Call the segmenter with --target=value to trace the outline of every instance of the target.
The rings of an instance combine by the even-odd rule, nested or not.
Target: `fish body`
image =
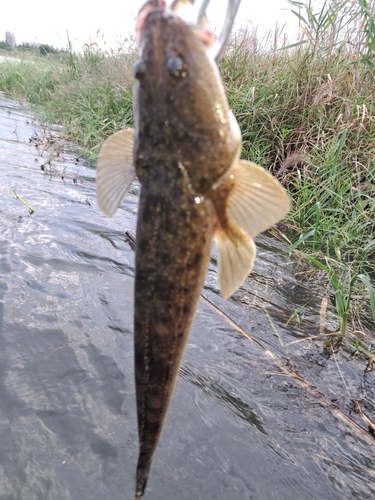
[[[149,14],[143,29],[143,43],[134,92],[134,99],[136,103],[135,151],[136,173],[142,184],[138,212],[135,283],[135,370],[137,393],[137,406],[140,447],[137,480],[137,493],[143,491],[151,462],[165,419],[187,339],[207,270],[216,223],[214,205],[205,195],[226,171],[238,153],[240,141],[239,133],[233,134],[230,128],[222,90],[212,85],[217,77],[213,66],[203,74],[200,69],[207,61],[199,39],[184,22],[174,16],[165,16],[158,10]],[[214,94],[211,108],[207,109],[207,99],[212,97],[212,90]],[[228,139],[230,134],[234,136],[230,145]],[[199,55],[187,59],[189,53]],[[212,156],[213,143],[217,151]],[[194,89],[189,82],[194,79]]]
[[[270,174],[252,163],[239,160],[241,141],[239,127],[230,110],[216,64],[210,57],[203,37],[177,14],[167,9],[161,0],[152,0],[139,19],[139,59],[135,65],[134,104],[135,129],[118,132],[103,144],[98,160],[97,191],[99,207],[108,215],[113,215],[136,175],[141,183],[138,213],[136,247],[134,332],[136,393],[139,441],[139,454],[136,483],[136,500],[141,498],[145,489],[153,456],[164,424],[184,350],[210,260],[211,246],[214,238],[218,246],[219,278],[222,294],[226,298],[238,288],[251,270],[255,255],[254,236],[282,218],[288,210],[289,202],[284,190]]]
[[[184,180],[166,167],[160,169],[159,175],[148,173],[144,175],[139,203],[136,246],[135,299],[135,320],[134,325],[136,394],[140,448],[137,477],[137,492],[143,491],[151,462],[166,416],[187,339],[205,277],[210,257],[212,240],[215,228],[213,207],[209,204],[197,204],[187,196]],[[168,186],[167,192],[162,188]]]

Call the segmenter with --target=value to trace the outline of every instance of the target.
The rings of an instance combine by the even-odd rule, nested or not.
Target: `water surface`
[[[1,500],[109,500],[133,500],[136,461],[138,453],[133,372],[133,293],[134,253],[124,231],[136,229],[137,183],[114,218],[108,219],[99,212],[95,197],[95,170],[75,151],[43,130],[17,103],[0,98],[0,486]],[[154,461],[145,499],[260,500],[375,498],[375,441],[360,418],[351,410],[354,397],[372,417],[375,381],[374,372],[364,372],[364,363],[341,350],[334,356],[319,342],[288,343],[319,333],[319,311],[322,298],[318,290],[305,283],[299,267],[285,256],[282,245],[266,235],[258,240],[258,256],[253,273],[229,301],[223,301],[219,295],[216,262],[214,253],[166,423]],[[336,328],[332,306],[328,307],[326,331]],[[303,305],[302,322],[287,322],[294,311]],[[30,216],[28,208],[15,197],[14,192],[35,211]]]

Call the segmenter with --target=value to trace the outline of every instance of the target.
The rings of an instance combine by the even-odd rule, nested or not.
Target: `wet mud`
[[[95,197],[95,166],[81,159],[75,147],[58,140],[58,131],[46,131],[18,104],[0,96],[0,498],[6,500],[54,499],[133,500],[138,444],[133,373],[133,287],[134,253],[126,231],[136,231],[137,182],[114,218],[108,219],[99,212]],[[219,294],[215,249],[188,344],[165,427],[156,453],[145,499],[255,499],[373,499],[375,495],[375,439],[358,410],[375,422],[375,371],[365,370],[366,362],[343,349],[333,352],[320,341],[302,339],[334,331],[338,323],[330,299],[323,325],[320,313],[324,293],[306,280],[303,267],[287,257],[283,245],[266,234],[257,239],[258,256],[253,273],[231,299],[224,301]],[[291,316],[302,307],[298,320]]]

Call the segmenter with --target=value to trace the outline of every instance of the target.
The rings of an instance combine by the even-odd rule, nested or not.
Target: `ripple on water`
[[[93,169],[66,154],[67,178],[44,174],[40,167],[47,157],[27,140],[34,134],[43,132],[13,103],[7,103],[0,97],[0,247],[0,469],[1,497],[34,500],[47,499],[133,500],[134,473],[138,450],[133,374],[133,293],[134,255],[125,236],[126,230],[136,231],[136,196],[128,196],[114,218],[103,217],[96,204]],[[325,356],[319,343],[294,350],[291,346],[282,348],[268,317],[286,344],[307,334],[319,317],[318,305],[321,297],[294,276],[294,263],[280,254],[280,244],[266,236],[258,240],[258,256],[253,273],[231,299],[224,301],[219,294],[216,257],[212,258],[206,284],[191,333],[163,435],[156,454],[146,496],[168,500],[197,498],[206,500],[296,498],[300,500],[356,498],[371,499],[375,497],[374,449],[361,431],[321,394],[293,377],[293,368],[312,378],[320,390],[346,393],[331,357]],[[373,402],[373,373],[363,375],[363,366],[353,358],[348,386],[351,394]],[[309,324],[296,328],[285,326],[291,314],[306,302]],[[11,187],[35,209],[33,215],[10,191]],[[335,354],[344,377],[348,372],[339,353]],[[241,334],[241,330],[255,338],[258,344]],[[65,164],[56,162],[56,174]]]

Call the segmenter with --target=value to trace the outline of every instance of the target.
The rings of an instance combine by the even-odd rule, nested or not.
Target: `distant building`
[[[15,47],[16,45],[16,39],[15,34],[8,31],[7,31],[5,36],[6,40],[6,44],[7,42],[11,47]]]

